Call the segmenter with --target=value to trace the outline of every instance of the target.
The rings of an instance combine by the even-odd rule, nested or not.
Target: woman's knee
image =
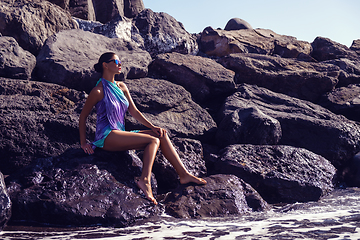
[[[150,144],[154,144],[158,146],[159,148],[160,144],[160,139],[157,137],[151,136],[150,140]]]

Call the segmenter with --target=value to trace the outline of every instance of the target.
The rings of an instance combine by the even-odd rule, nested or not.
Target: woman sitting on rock
[[[93,154],[96,147],[109,151],[123,151],[133,149],[144,149],[142,173],[140,177],[135,178],[137,185],[144,193],[147,198],[155,204],[158,204],[152,193],[151,184],[151,173],[156,154],[159,147],[166,158],[173,166],[179,175],[181,184],[193,183],[200,184],[206,184],[205,180],[194,176],[187,171],[184,166],[174,148],[167,134],[165,129],[155,126],[147,120],[135,105],[131,97],[128,89],[124,82],[115,82],[115,75],[121,73],[121,63],[118,57],[115,53],[104,53],[94,67],[96,71],[102,73],[102,77],[90,93],[87,99],[79,118],[79,127],[81,148],[88,154]],[[97,114],[97,121],[95,137],[95,141],[89,144],[86,139],[86,119],[94,106],[96,106]],[[125,130],[124,123],[124,119],[127,109],[133,117],[151,130],[134,131],[130,132]]]

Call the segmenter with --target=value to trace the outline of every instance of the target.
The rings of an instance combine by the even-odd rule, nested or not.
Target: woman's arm
[[[81,147],[86,153],[91,154],[93,153],[93,149],[92,149],[90,144],[87,143],[86,138],[86,120],[92,109],[96,104],[99,101],[103,98],[103,95],[102,88],[98,87],[95,87],[90,93],[86,101],[79,118],[79,127],[80,143]]]
[[[129,102],[129,106],[128,110],[131,115],[138,121],[145,126],[151,129],[161,137],[166,133],[165,129],[159,128],[161,127],[154,126],[151,122],[147,120],[143,114],[138,110],[133,100],[125,83],[121,82],[119,82],[118,85],[119,87],[124,93]]]

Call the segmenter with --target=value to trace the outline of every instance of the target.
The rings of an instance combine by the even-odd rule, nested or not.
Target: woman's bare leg
[[[160,140],[160,147],[162,152],[165,157],[172,165],[174,167],[180,178],[180,183],[182,184],[186,184],[192,182],[198,184],[206,184],[206,182],[204,179],[196,177],[191,174],[187,171],[180,158],[178,154],[172,144],[167,134],[163,135],[165,136],[159,138]],[[153,136],[155,136],[155,132],[154,134],[151,130],[149,131],[142,131],[141,133],[149,134]]]
[[[121,131],[113,130],[107,137],[105,140],[103,149],[109,151],[121,151],[133,149],[144,149],[142,176],[136,180],[138,186],[144,193],[147,198],[155,204],[157,204],[157,202],[153,195],[151,187],[151,176],[152,168],[157,151],[159,147],[160,143],[159,139],[150,135]]]

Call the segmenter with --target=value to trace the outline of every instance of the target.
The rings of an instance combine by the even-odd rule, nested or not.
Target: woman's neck
[[[102,76],[102,78],[103,78],[108,81],[114,83],[115,79],[115,75],[111,74],[107,74],[105,71]]]

